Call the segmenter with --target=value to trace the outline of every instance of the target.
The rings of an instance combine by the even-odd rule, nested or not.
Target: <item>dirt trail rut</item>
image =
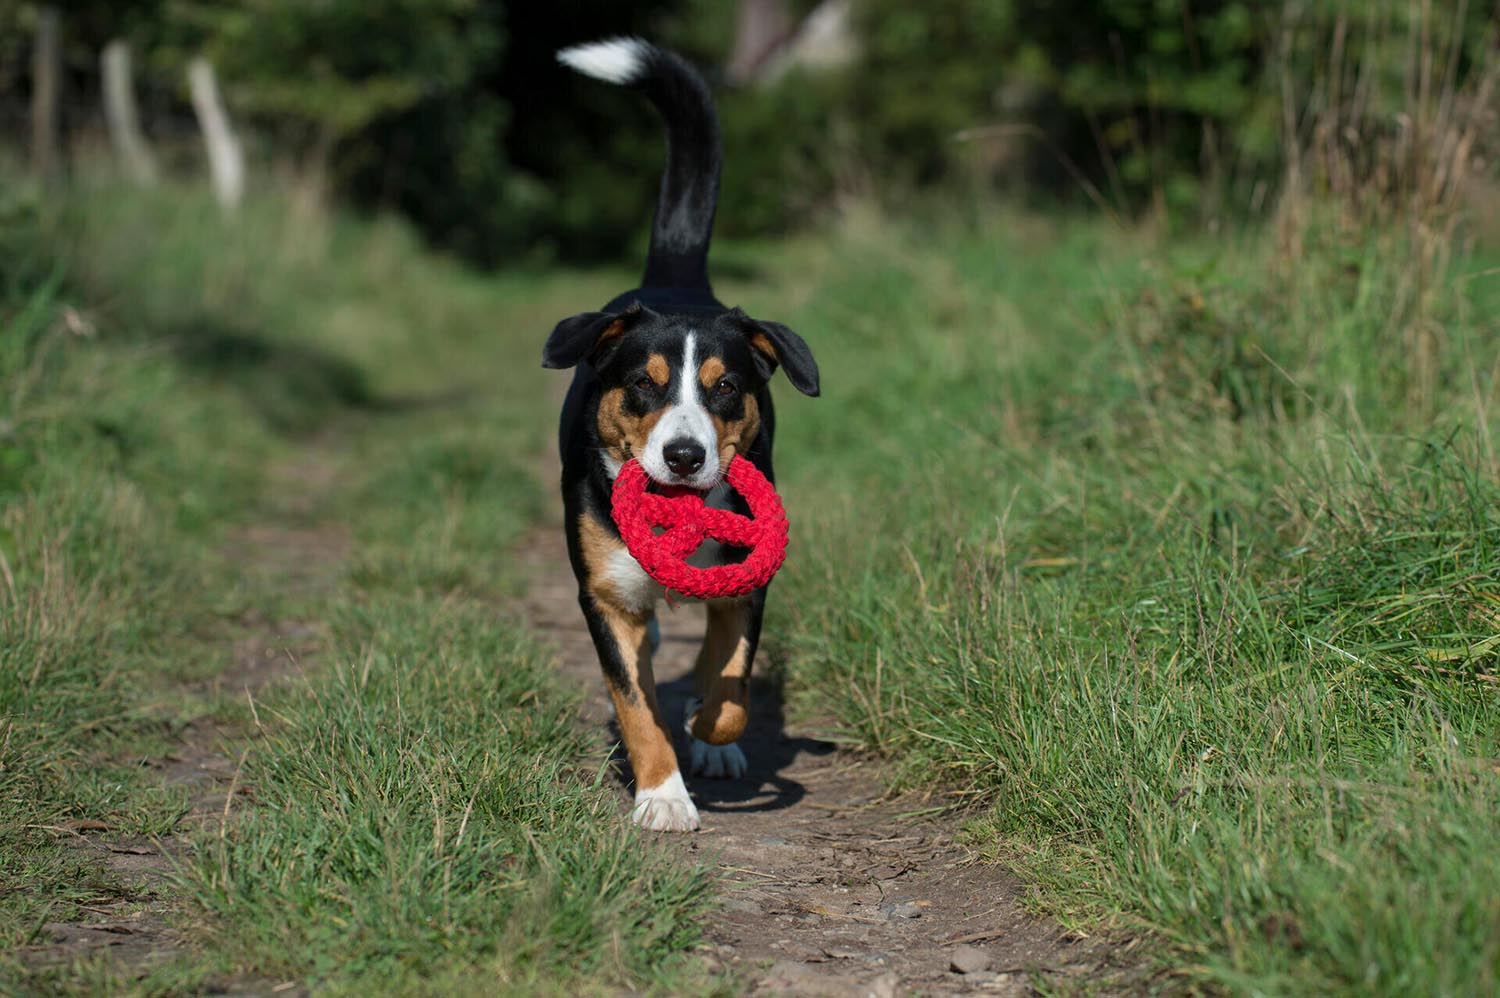
[[[19,955],[37,967],[97,959],[120,975],[142,974],[180,954],[190,943],[180,929],[188,903],[173,885],[173,873],[191,858],[192,838],[201,828],[220,829],[254,791],[241,778],[240,765],[255,736],[252,730],[205,716],[187,721],[167,755],[137,761],[166,787],[186,791],[186,808],[169,835],[148,839],[119,837],[107,819],[83,818],[55,831],[82,849],[97,852],[120,886],[106,898],[81,910],[79,919],[44,923],[35,942]],[[222,554],[242,575],[261,578],[280,597],[312,594],[332,586],[347,557],[350,541],[346,526],[315,519],[316,507],[334,488],[328,462],[316,448],[267,470],[267,483],[277,497],[277,515],[233,531]],[[169,697],[257,696],[270,685],[297,673],[322,647],[325,629],[315,621],[278,619],[252,605],[238,619],[228,622],[220,639],[230,654],[230,664],[212,677],[167,691]],[[290,983],[241,976],[205,981],[207,991],[222,994],[302,994],[304,990]]]
[[[1128,943],[1083,937],[1022,910],[1022,884],[1001,869],[977,863],[969,850],[954,843],[955,824],[910,815],[934,802],[888,799],[877,767],[817,737],[817,728],[785,725],[775,686],[760,678],[753,688],[753,722],[741,742],[749,763],[748,776],[738,780],[687,779],[704,824],[698,833],[673,837],[682,850],[717,867],[726,899],[709,930],[714,959],[751,983],[754,993],[841,996],[972,993],[1030,995],[1040,981],[1086,983],[1095,990],[1136,991],[1140,976],[1129,968]],[[576,601],[576,588],[567,560],[559,510],[520,547],[531,580],[524,608],[530,625],[556,644],[562,676],[586,690],[585,721],[598,731],[601,753],[619,739],[597,661]],[[661,610],[662,644],[654,663],[660,699],[683,759],[682,710],[691,689],[691,666],[704,629],[702,607]],[[630,809],[624,760],[617,768],[622,816]],[[765,676],[765,653],[756,662],[756,675]]]

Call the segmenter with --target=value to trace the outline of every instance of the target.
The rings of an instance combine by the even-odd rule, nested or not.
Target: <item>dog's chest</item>
[[[625,548],[621,547],[610,555],[604,572],[614,588],[618,599],[635,613],[646,613],[653,609],[657,602],[665,598],[665,588],[649,576]],[[710,567],[721,563],[722,545],[710,538],[687,560],[690,565],[701,568]],[[722,483],[710,491],[705,501],[711,508],[730,509],[728,486]],[[679,595],[673,599],[680,602],[700,602],[693,598]]]

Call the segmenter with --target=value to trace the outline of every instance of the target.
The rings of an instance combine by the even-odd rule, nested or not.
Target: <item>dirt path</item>
[[[709,932],[713,959],[752,985],[754,993],[843,996],[969,993],[1028,995],[1041,980],[1108,991],[1138,991],[1142,977],[1118,942],[1082,937],[1023,911],[1019,882],[954,843],[954,822],[911,815],[934,801],[887,799],[878,767],[818,738],[819,726],[788,727],[775,686],[761,678],[753,690],[755,716],[742,742],[751,768],[744,780],[688,780],[703,821],[701,832],[671,840],[689,856],[717,867],[726,899]],[[171,885],[171,871],[189,856],[191,836],[201,827],[220,828],[247,790],[238,767],[253,731],[200,719],[186,725],[170,755],[141,761],[167,785],[186,788],[190,806],[171,836],[133,841],[96,826],[56,830],[84,849],[97,850],[123,886],[117,897],[87,909],[77,921],[47,923],[25,958],[38,965],[94,958],[129,976],[171,960],[189,944],[177,931],[187,904]],[[344,527],[317,520],[317,503],[335,487],[313,447],[296,460],[270,471],[281,501],[277,516],[237,532],[224,555],[283,595],[314,594],[335,585],[350,546]],[[585,721],[597,731],[600,753],[619,740],[593,650],[579,613],[556,512],[519,547],[530,581],[524,608],[529,624],[556,644],[562,676],[586,690]],[[325,639],[317,622],[276,619],[252,609],[229,631],[233,663],[209,682],[177,693],[250,695],[297,672]],[[678,728],[702,625],[702,608],[664,612],[657,670],[663,707]],[[220,994],[298,993],[293,983],[241,978],[210,982]],[[622,761],[618,786],[623,821],[631,803]]]
[[[817,737],[817,728],[785,725],[776,688],[762,678],[753,689],[753,720],[742,742],[751,770],[743,780],[687,780],[703,820],[701,832],[676,838],[685,852],[705,858],[719,869],[727,899],[709,932],[716,959],[753,983],[754,993],[841,996],[970,993],[1029,995],[1042,979],[1117,992],[1140,990],[1141,974],[1130,966],[1129,943],[1085,938],[1025,912],[1019,902],[1023,888],[1014,877],[975,858],[954,840],[955,823],[911,816],[934,802],[887,800],[878,768]],[[601,753],[618,740],[602,678],[576,600],[576,587],[567,561],[559,510],[551,523],[533,532],[520,551],[531,578],[525,608],[530,625],[556,644],[561,674],[588,691],[586,722],[598,730]],[[691,694],[691,667],[703,630],[702,608],[689,606],[662,613],[662,643],[655,666],[662,706],[673,728],[680,730],[684,699]],[[622,819],[631,804],[622,760],[618,768]],[[763,652],[755,673],[766,673]]]
[[[80,919],[43,924],[36,943],[22,951],[22,959],[37,967],[96,960],[120,977],[140,976],[180,955],[190,943],[180,930],[188,904],[172,880],[175,872],[191,859],[193,837],[202,829],[220,830],[252,789],[241,780],[240,765],[254,741],[254,730],[202,716],[186,722],[169,754],[138,760],[166,787],[186,793],[186,808],[169,835],[148,839],[121,837],[104,821],[83,818],[55,831],[80,849],[95,852],[120,886],[109,898],[83,908]],[[345,526],[315,519],[317,507],[336,485],[317,445],[268,470],[268,484],[275,497],[275,515],[235,531],[222,553],[243,576],[263,579],[264,587],[250,587],[282,599],[313,595],[334,585],[351,543]],[[162,691],[162,699],[229,696],[254,699],[269,686],[296,674],[321,650],[325,635],[320,622],[275,618],[253,605],[225,628],[220,649],[206,648],[204,654],[230,654],[229,666],[209,679]],[[303,993],[289,982],[238,978],[210,980],[207,987],[219,994]]]

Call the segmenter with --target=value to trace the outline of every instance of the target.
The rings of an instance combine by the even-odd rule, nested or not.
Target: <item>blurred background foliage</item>
[[[1461,87],[1494,39],[1496,8],[1486,1],[1433,6],[1385,0],[1294,0],[1270,4],[1225,0],[936,0],[918,5],[892,0],[793,0],[757,6],[772,13],[772,43],[757,64],[726,72],[749,3],[724,0],[524,3],[474,0],[80,0],[64,9],[66,87],[75,131],[89,125],[99,85],[97,52],[110,38],[125,37],[139,54],[138,79],[147,133],[162,140],[191,133],[181,67],[192,54],[208,54],[259,162],[289,166],[343,204],[405,215],[433,243],[486,266],[523,259],[605,259],[638,254],[662,155],[659,126],[636,96],[575,77],[556,66],[553,52],[566,44],[618,34],[637,34],[681,49],[703,66],[720,94],[727,152],[721,231],[740,236],[794,230],[848,194],[898,203],[927,188],[965,186],[1050,202],[1087,198],[1114,215],[1213,226],[1267,209],[1286,171],[1288,149],[1366,142],[1385,136],[1420,156],[1424,124],[1403,114],[1418,88]],[[20,133],[28,87],[26,31],[38,5],[21,5],[0,16],[0,95],[7,131]],[[847,57],[821,63],[787,54],[819,17],[849,35]],[[1417,33],[1443,58],[1426,80],[1408,51]],[[1337,157],[1344,170],[1393,160],[1344,148]],[[1340,179],[1315,159],[1303,180],[1331,185]],[[1360,176],[1361,189],[1380,188],[1381,177]]]

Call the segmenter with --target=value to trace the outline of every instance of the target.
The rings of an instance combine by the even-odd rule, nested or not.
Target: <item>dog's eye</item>
[[[648,376],[641,376],[635,383],[635,387],[643,392],[651,392],[657,387],[656,382]]]
[[[726,399],[731,398],[737,394],[739,389],[731,380],[725,379],[719,382],[715,387],[713,393],[715,398]]]

